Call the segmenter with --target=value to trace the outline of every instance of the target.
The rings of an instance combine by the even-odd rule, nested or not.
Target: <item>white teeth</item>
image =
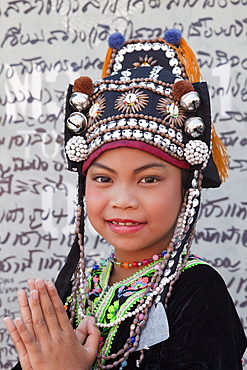
[[[138,223],[132,223],[128,222],[124,223],[125,222],[119,222],[111,221],[112,224],[120,226],[127,226],[138,225]]]

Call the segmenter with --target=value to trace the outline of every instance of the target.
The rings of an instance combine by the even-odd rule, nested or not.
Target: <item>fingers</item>
[[[39,341],[42,340],[46,341],[49,336],[49,332],[46,323],[41,305],[39,294],[39,290],[35,289],[30,292],[30,303],[32,316],[33,326],[35,334],[35,335]]]
[[[33,286],[33,282],[35,288],[31,291],[30,296],[32,316],[34,325],[35,332],[39,342],[46,344],[50,340],[51,336],[57,332],[60,328],[57,319],[55,310],[50,298],[46,285],[44,280],[38,279],[31,283],[30,286]]]
[[[41,304],[43,313],[50,335],[55,334],[55,330],[61,329],[65,331],[69,329],[72,330],[72,328],[62,302],[58,294],[54,284],[51,282],[45,282],[39,279],[35,281],[35,285],[39,292],[40,304]]]
[[[31,311],[29,304],[27,295],[25,291],[23,290],[19,290],[18,293],[18,299],[21,315],[22,319],[26,326],[28,331],[34,336],[35,335],[33,325],[33,323]]]
[[[100,332],[97,327],[94,318],[90,316],[88,316],[82,320],[78,327],[76,331],[76,335],[81,344],[84,344],[85,349],[86,348],[90,348],[91,350],[95,349],[96,353],[95,352],[95,357],[97,352],[100,336]]]
[[[22,320],[23,319],[17,318],[16,321],[16,326],[14,323],[9,317],[7,317],[3,320],[14,344],[18,354],[21,364],[23,370],[32,370],[31,364],[30,363],[28,354],[23,340],[19,332],[19,328],[23,333],[25,330],[25,325]],[[25,333],[28,335],[25,337],[30,339],[30,333]]]
[[[31,279],[29,279],[28,282],[29,289],[31,292],[34,288],[35,290],[35,279],[33,278]]]
[[[70,322],[68,318],[68,316],[64,307],[64,305],[59,296],[55,286],[52,282],[48,282],[46,286],[52,303],[56,313],[58,322],[61,329],[63,330],[72,329],[71,323]]]

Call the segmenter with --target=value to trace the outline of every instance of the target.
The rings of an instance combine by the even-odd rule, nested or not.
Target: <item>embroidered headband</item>
[[[227,158],[224,147],[215,133],[214,128],[211,124],[210,101],[206,82],[200,82],[200,71],[193,53],[177,29],[166,31],[165,39],[141,40],[125,41],[123,36],[119,33],[112,34],[109,40],[109,47],[103,69],[103,78],[93,83],[89,77],[81,77],[75,80],[74,86],[69,85],[66,98],[65,121],[65,147],[69,170],[85,173],[92,162],[104,151],[120,147],[127,147],[140,149],[148,152],[180,168],[195,170],[203,170],[204,180],[203,187],[217,187],[227,176]]]

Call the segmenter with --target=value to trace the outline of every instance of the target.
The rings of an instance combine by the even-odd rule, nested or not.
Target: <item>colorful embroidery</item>
[[[99,269],[90,271],[89,281],[90,293],[89,293],[92,304],[94,314],[98,322],[107,324],[112,322],[119,318],[123,317],[127,313],[132,311],[140,300],[144,290],[146,289],[153,275],[157,261],[155,261],[142,269],[128,278],[109,287],[108,283],[110,276],[113,263],[108,260],[107,264],[100,264]],[[113,342],[116,335],[119,329],[120,324],[108,327],[101,328],[101,334],[99,347],[99,351],[107,356],[110,355]],[[182,272],[191,267],[201,264],[208,264],[204,260],[195,255],[191,254]],[[80,321],[80,313],[77,309],[77,325]],[[72,301],[68,296],[67,303]]]
[[[124,93],[118,98],[116,100],[115,105],[115,109],[116,109],[123,112],[124,113],[135,113],[140,111],[147,105],[148,101],[148,95],[144,93],[138,89],[131,89],[133,90]]]
[[[91,125],[99,120],[103,113],[105,109],[106,105],[106,100],[104,96],[105,95],[100,95],[96,100],[94,104],[91,107],[89,111],[89,125]]]
[[[116,301],[111,305],[110,306],[108,309],[107,319],[111,321],[115,320],[116,319],[119,308],[119,302],[118,300]]]
[[[181,127],[183,124],[185,117],[186,119],[186,114],[185,110],[174,101],[169,98],[161,98],[158,103],[156,109],[163,115],[161,116],[165,116],[164,120],[170,122],[171,126],[175,126],[177,125]]]
[[[92,281],[93,285],[92,289],[89,293],[89,297],[90,296],[93,294],[97,296],[99,296],[99,294],[102,290],[103,289],[99,286],[98,282],[99,284],[99,278],[96,274],[94,277],[93,275]]]

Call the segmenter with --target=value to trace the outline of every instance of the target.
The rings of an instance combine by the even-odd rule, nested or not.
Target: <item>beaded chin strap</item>
[[[120,318],[110,323],[99,323],[96,316],[96,325],[101,328],[117,326],[128,318],[133,317],[133,321],[130,327],[129,335],[123,347],[119,351],[108,356],[103,353],[99,353],[97,357],[97,365],[98,369],[111,369],[121,364],[120,370],[126,365],[126,360],[130,354],[138,349],[141,333],[147,322],[149,315],[149,311],[152,305],[156,304],[163,298],[166,309],[168,301],[171,296],[174,284],[178,279],[189,257],[191,245],[194,234],[200,200],[202,177],[201,172],[195,169],[191,186],[185,193],[181,208],[174,233],[166,253],[158,263],[154,273],[137,306],[132,312],[128,312]],[[87,304],[90,315],[95,316],[89,296],[89,288],[85,270],[84,249],[82,235],[80,232],[80,222],[83,210],[79,205],[76,212],[76,225],[75,234],[78,238],[78,243],[80,247],[80,259],[74,275],[72,291],[72,301],[70,306],[71,316],[71,322],[75,317],[76,307],[78,307],[78,313],[81,319],[87,316],[85,304]],[[144,359],[144,350],[141,350],[140,358],[137,362],[138,367]],[[111,364],[103,365],[106,360],[116,360]],[[184,249],[183,259],[181,259],[181,254]]]

